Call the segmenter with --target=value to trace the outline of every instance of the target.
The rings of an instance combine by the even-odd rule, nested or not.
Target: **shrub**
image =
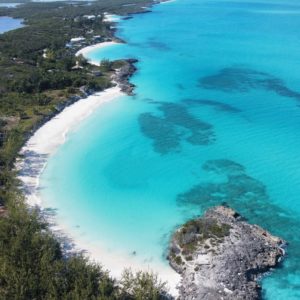
[[[134,274],[130,269],[125,269],[121,277],[119,295],[120,299],[149,300],[157,300],[162,299],[167,295],[166,283],[159,280],[157,274],[150,272],[144,272],[140,271]]]

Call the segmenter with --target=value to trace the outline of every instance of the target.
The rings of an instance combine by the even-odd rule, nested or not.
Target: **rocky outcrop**
[[[125,60],[122,60],[123,64],[120,68],[115,70],[113,77],[112,75],[112,80],[115,81],[123,92],[129,95],[133,95],[133,91],[135,87],[135,85],[129,82],[130,77],[134,74],[137,69],[134,64],[139,61],[136,59],[129,59]]]
[[[225,206],[218,206],[207,211],[203,218],[196,219],[188,222],[183,226],[177,230],[172,239],[169,252],[169,260],[170,264],[182,277],[179,289],[180,299],[189,300],[189,299],[214,300],[222,299],[247,300],[260,299],[261,295],[261,289],[257,281],[262,274],[277,266],[281,260],[285,253],[282,247],[287,243],[278,237],[273,236],[268,232],[256,225],[249,224],[242,219],[242,217],[233,210]]]

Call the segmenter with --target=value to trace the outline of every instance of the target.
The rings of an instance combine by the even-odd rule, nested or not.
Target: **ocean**
[[[40,181],[41,195],[45,206],[55,208],[58,220],[75,235],[86,242],[100,245],[113,256],[131,260],[154,269],[169,268],[166,258],[168,243],[172,232],[186,220],[200,215],[209,207],[226,202],[253,223],[257,224],[288,241],[288,255],[281,266],[262,279],[263,299],[300,299],[300,141],[299,137],[300,127],[300,3],[292,0],[264,1],[179,0],[154,6],[151,13],[134,15],[132,19],[120,21],[116,35],[127,42],[91,52],[88,57],[94,61],[103,59],[138,58],[137,71],[130,81],[136,85],[135,96],[125,96],[103,105],[68,135],[66,141],[50,159]]]

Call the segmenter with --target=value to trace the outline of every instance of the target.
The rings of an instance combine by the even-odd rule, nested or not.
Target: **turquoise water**
[[[67,141],[49,161],[42,178],[42,196],[48,206],[57,208],[58,215],[66,225],[87,241],[98,241],[113,253],[118,249],[129,255],[135,251],[135,259],[154,265],[161,262],[167,266],[165,255],[170,233],[185,220],[201,213],[208,207],[226,202],[248,218],[249,222],[258,224],[289,241],[288,256],[282,266],[262,281],[264,299],[300,299],[300,207],[299,203],[300,187],[300,74],[300,4],[296,1],[219,1],[180,0],[175,2],[155,6],[152,13],[136,15],[133,19],[120,22],[118,35],[129,43],[94,51],[89,57],[94,60],[134,57],[139,59],[138,71],[131,80],[137,87],[135,97],[123,97],[102,106],[69,135]]]
[[[0,15],[0,34],[1,34],[8,31],[19,28],[23,26],[22,24],[23,20],[21,19],[14,19],[10,17],[1,17]]]

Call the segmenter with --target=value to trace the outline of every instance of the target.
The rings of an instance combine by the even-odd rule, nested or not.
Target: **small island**
[[[262,275],[278,265],[282,259],[285,253],[283,246],[287,243],[278,237],[272,235],[268,232],[256,225],[252,225],[246,222],[239,214],[229,207],[223,206],[218,206],[208,210],[203,217],[189,221],[177,230],[174,234],[171,241],[169,252],[169,260],[170,264],[182,277],[179,289],[180,293],[180,299],[199,299],[203,300],[218,299],[245,299],[252,300],[261,298],[261,290],[258,280]]]

